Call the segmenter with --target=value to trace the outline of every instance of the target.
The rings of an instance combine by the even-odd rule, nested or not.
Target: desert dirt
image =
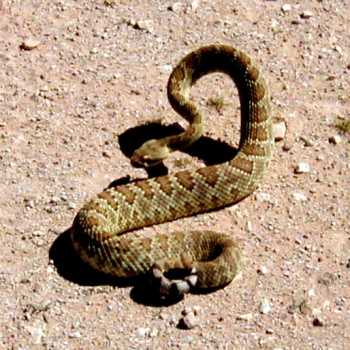
[[[254,1],[125,1],[72,1],[2,0],[0,4],[0,257],[0,349],[9,349],[284,349],[350,349],[350,224],[349,134],[336,127],[350,119],[350,13],[348,0]],[[186,125],[170,108],[166,94],[167,79],[173,67],[184,55],[201,46],[213,43],[224,43],[245,50],[260,64],[270,86],[274,117],[287,123],[287,135],[277,144],[268,173],[258,191],[235,206],[142,230],[148,234],[203,228],[227,232],[236,238],[244,252],[245,262],[241,277],[223,289],[209,294],[190,294],[177,303],[163,306],[148,302],[142,287],[126,285],[93,273],[72,254],[67,232],[78,210],[87,200],[115,181],[129,176],[133,179],[149,176],[144,170],[131,167],[128,156],[146,134],[134,133],[148,121]],[[239,104],[236,90],[227,77],[217,74],[202,79],[193,89],[194,98],[205,114],[205,138],[212,141],[212,153],[220,156],[220,140],[235,146],[239,138]],[[203,160],[178,151],[165,161],[162,173],[204,165]],[[192,329],[181,329],[178,324],[185,310],[193,316]]]

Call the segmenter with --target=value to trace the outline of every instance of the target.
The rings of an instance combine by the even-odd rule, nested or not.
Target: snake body
[[[168,97],[172,106],[178,113],[189,121],[189,126],[183,133],[158,140],[149,140],[133,154],[132,161],[148,166],[166,157],[170,152],[187,146],[199,138],[202,132],[202,115],[189,97],[190,88],[199,78],[212,72],[221,72],[229,75],[237,86],[241,105],[241,135],[238,152],[232,160],[224,163],[176,173],[109,188],[96,196],[81,208],[72,225],[71,237],[74,248],[83,261],[99,271],[119,277],[127,277],[147,273],[154,265],[162,272],[177,268],[190,269],[197,277],[189,283],[197,288],[217,288],[228,284],[237,274],[241,266],[241,252],[234,240],[228,234],[206,231],[178,232],[148,236],[141,236],[128,232],[144,227],[221,208],[237,202],[251,194],[258,187],[270,160],[273,148],[272,125],[268,90],[265,81],[256,65],[248,55],[232,47],[223,45],[211,45],[199,49],[185,56],[171,73],[168,84]]]

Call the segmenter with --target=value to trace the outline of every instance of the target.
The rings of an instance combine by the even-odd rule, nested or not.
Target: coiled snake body
[[[163,289],[176,287],[179,293],[187,292],[191,288],[217,288],[228,284],[238,273],[241,263],[241,253],[235,242],[229,235],[210,231],[194,231],[155,235],[151,237],[142,237],[126,232],[150,225],[161,223],[223,207],[237,202],[249,195],[256,189],[264,174],[272,154],[273,142],[268,89],[260,72],[249,56],[239,50],[223,45],[211,45],[197,50],[184,57],[173,71],[168,81],[168,97],[173,108],[189,122],[189,127],[183,133],[158,140],[147,141],[135,152],[132,158],[133,162],[149,166],[165,158],[170,152],[187,146],[198,139],[202,133],[202,116],[189,97],[190,87],[201,77],[212,72],[223,72],[230,76],[238,88],[241,106],[241,136],[237,155],[229,162],[140,181],[107,189],[88,202],[78,213],[73,223],[71,237],[75,250],[82,259],[94,268],[102,272],[120,277],[136,276],[151,270],[156,278],[160,278]],[[182,282],[169,282],[162,273],[175,268],[189,269],[190,273]]]

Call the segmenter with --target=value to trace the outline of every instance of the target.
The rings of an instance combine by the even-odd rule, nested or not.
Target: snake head
[[[133,166],[138,167],[148,168],[153,167],[157,165],[163,161],[169,155],[169,151],[167,146],[160,140],[152,139],[147,141],[140,147],[136,150],[134,152],[130,159]]]

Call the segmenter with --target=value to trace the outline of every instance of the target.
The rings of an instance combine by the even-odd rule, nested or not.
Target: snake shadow
[[[179,134],[185,130],[177,123],[175,123],[168,125],[164,125],[159,122],[149,122],[149,123],[131,128],[119,135],[118,140],[122,153],[128,158],[130,158],[136,149],[140,147],[145,142],[151,139],[159,139],[164,137]],[[206,166],[218,164],[231,160],[236,155],[238,150],[231,145],[221,140],[215,140],[206,136],[202,136],[200,139],[185,149],[180,152],[182,152],[202,160]],[[168,170],[162,162],[157,166],[146,169],[148,177],[160,176],[168,174]]]
[[[118,278],[98,272],[82,261],[75,252],[71,243],[70,236],[71,227],[65,231],[59,234],[49,249],[49,258],[53,263],[59,275],[65,279],[82,286],[95,286],[108,285],[116,288],[133,287],[130,292],[130,297],[137,303],[145,305],[158,307],[163,306],[168,306],[179,302],[182,298],[167,299],[165,300],[159,298],[157,287],[152,285],[147,275],[130,278]],[[152,122],[147,124],[134,127],[127,130],[118,137],[118,141],[122,152],[126,157],[130,158],[134,151],[146,141],[153,138],[160,138],[176,134],[184,130],[179,124],[163,125],[158,122]],[[222,141],[203,136],[197,141],[183,152],[200,159],[207,165],[213,165],[228,161],[236,155],[237,150],[230,145]],[[149,169],[145,169],[149,178],[168,174],[168,168],[161,162],[156,166]],[[108,188],[137,181],[141,179],[132,180],[127,176],[112,181],[107,187]],[[214,292],[214,289],[207,292]]]

